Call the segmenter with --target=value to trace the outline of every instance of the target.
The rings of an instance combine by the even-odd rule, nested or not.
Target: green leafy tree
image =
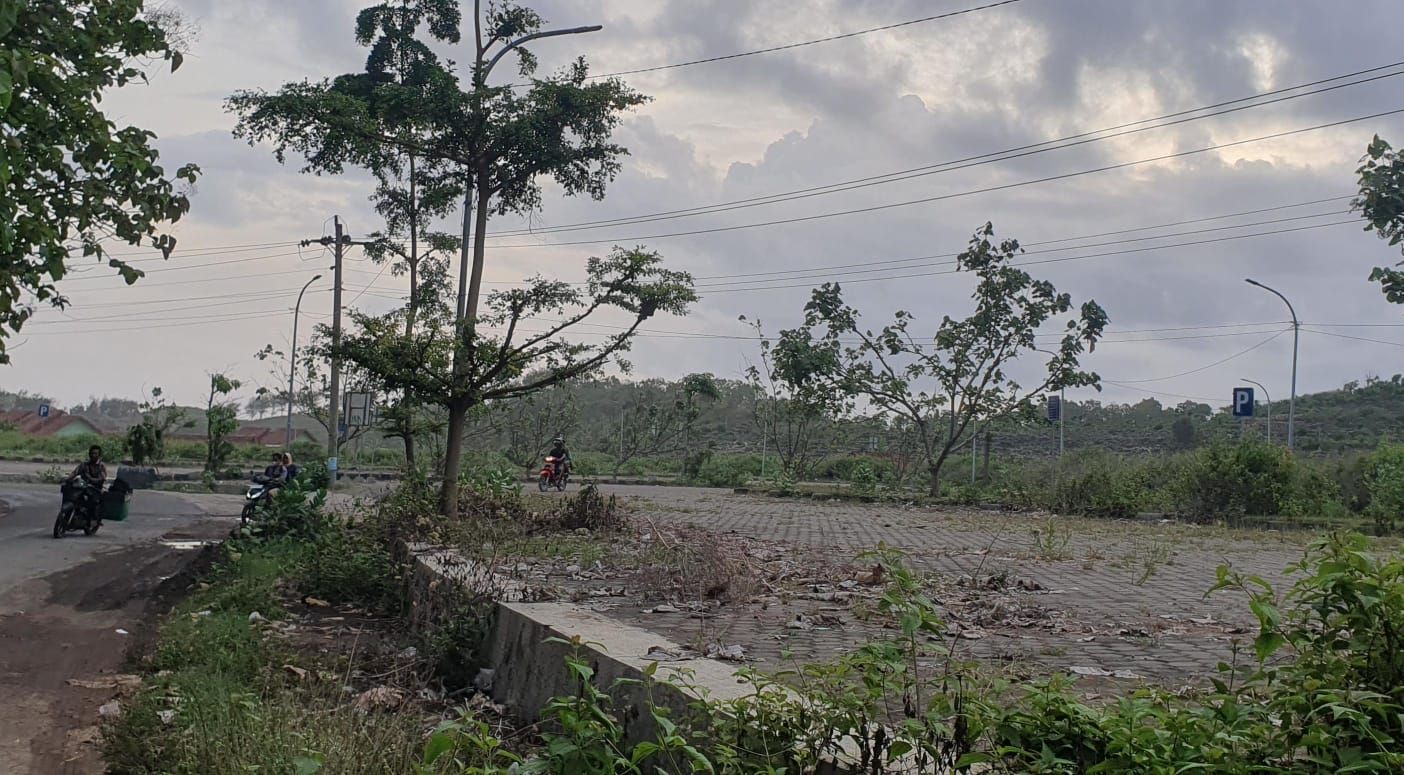
[[[177,181],[194,182],[199,168],[187,164],[168,177],[152,144],[154,134],[134,126],[120,127],[98,108],[104,93],[145,78],[143,63],[156,59],[169,61],[173,70],[182,62],[160,21],[143,14],[142,0],[0,0],[0,136],[0,322],[0,363],[8,362],[3,337],[19,330],[34,311],[21,297],[62,307],[68,303],[56,287],[68,272],[73,255],[106,263],[131,284],[143,275],[140,270],[108,252],[106,243],[113,240],[132,245],[147,243],[169,256],[177,241],[160,229],[188,212],[188,198],[176,190]]]
[[[700,415],[699,399],[717,400],[721,395],[712,374],[689,374],[670,391],[658,381],[650,381],[632,386],[632,393],[620,419],[621,425],[614,473],[617,480],[625,464],[638,457],[674,453],[686,450],[690,434]]]
[[[483,355],[501,343],[479,330],[501,309],[479,310],[487,223],[491,215],[532,212],[541,206],[541,177],[552,179],[565,194],[602,198],[608,183],[618,172],[624,149],[609,139],[625,112],[645,100],[615,78],[591,79],[585,61],[578,60],[548,79],[535,79],[536,59],[523,44],[562,32],[546,31],[540,14],[512,2],[482,4],[474,0],[469,84],[465,90],[447,69],[425,60],[423,77],[416,78],[408,91],[391,79],[359,81],[354,89],[348,80],[288,84],[277,93],[245,92],[232,96],[228,106],[240,115],[239,133],[251,140],[270,141],[280,158],[290,149],[304,155],[313,170],[336,172],[346,163],[362,163],[391,151],[454,169],[465,190],[464,234],[475,233],[480,239],[462,241],[450,363],[451,387],[443,401],[448,417],[444,470],[457,471],[461,461],[468,414],[485,399],[479,393]],[[366,12],[378,19],[397,16],[396,27],[414,38],[423,26],[431,41],[452,46],[460,42],[462,21],[456,1],[420,0],[413,2],[375,5]],[[529,82],[523,87],[488,85],[494,67],[513,51],[517,54],[519,77]],[[387,130],[384,105],[413,99],[413,132]],[[397,37],[376,34],[377,25],[363,17],[357,36],[389,57]],[[456,515],[459,490],[454,476],[445,476],[441,500],[443,514]],[[539,288],[545,298],[554,294],[547,283]]]
[[[939,495],[939,473],[952,451],[967,443],[983,424],[1024,410],[1038,395],[1063,388],[1098,384],[1098,375],[1079,369],[1079,356],[1092,349],[1106,327],[1107,315],[1094,301],[1084,303],[1074,318],[1068,320],[1057,350],[1049,355],[1038,381],[1031,389],[1018,384],[1007,371],[1018,357],[1035,354],[1038,329],[1074,308],[1069,294],[1059,294],[1050,282],[1037,280],[1013,263],[1021,249],[1015,240],[996,241],[992,224],[984,225],[957,259],[958,270],[975,275],[974,312],[963,320],[945,316],[931,342],[920,342],[910,330],[913,315],[899,309],[892,322],[875,332],[863,326],[859,311],[845,303],[838,284],[827,284],[814,291],[801,327],[782,332],[775,348],[776,372],[804,398],[819,401],[830,395],[845,396],[851,403],[861,399],[875,412],[909,420],[916,431],[930,478],[931,495]]]
[[[186,409],[167,402],[160,387],[154,387],[149,398],[141,403],[142,421],[127,430],[127,445],[136,464],[158,463],[165,459],[165,439],[172,429],[193,427],[194,422],[188,418]]]
[[[526,469],[528,474],[539,463],[554,437],[569,437],[579,424],[579,411],[568,384],[560,384],[543,391],[496,402],[489,407],[488,422],[495,426],[503,445],[503,453],[512,463]]]
[[[592,258],[586,264],[587,280],[582,285],[536,278],[524,287],[491,294],[478,320],[482,330],[502,332],[494,336],[480,335],[466,362],[467,374],[454,370],[458,338],[456,322],[451,315],[424,320],[415,338],[405,339],[397,319],[353,313],[351,331],[343,340],[342,356],[391,390],[404,391],[449,410],[470,395],[469,405],[477,408],[498,401],[519,398],[594,374],[602,367],[627,352],[637,328],[657,313],[682,314],[695,299],[690,274],[664,269],[658,253],[616,248],[609,256]],[[630,315],[633,319],[617,333],[589,344],[569,341],[569,331],[595,314],[608,308]],[[526,320],[547,321],[543,329],[525,333],[521,326]],[[461,458],[445,454],[446,472],[461,469]]]
[[[1404,240],[1404,157],[1387,142],[1376,135],[1368,147],[1361,165],[1357,170],[1359,191],[1351,206],[1366,219],[1366,230],[1374,232],[1392,247],[1399,246]],[[1379,283],[1387,299],[1394,304],[1404,303],[1404,271],[1391,267],[1375,267],[1370,276],[1370,280]]]
[[[217,474],[224,466],[233,450],[233,446],[227,441],[227,437],[238,428],[237,403],[229,400],[228,396],[241,388],[241,382],[229,378],[223,374],[217,373],[210,376],[210,389],[206,410],[207,434],[207,456],[205,471],[211,474]]]

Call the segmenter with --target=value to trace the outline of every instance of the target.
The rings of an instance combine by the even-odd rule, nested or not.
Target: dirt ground
[[[188,588],[195,565],[204,552],[155,543],[103,554],[90,562],[15,587],[0,602],[0,634],[0,767],[0,773],[41,775],[103,772],[98,745],[100,710],[130,679],[123,674],[127,653],[148,636],[156,617],[176,602]],[[170,539],[214,539],[228,531],[227,523],[201,522],[166,537]]]

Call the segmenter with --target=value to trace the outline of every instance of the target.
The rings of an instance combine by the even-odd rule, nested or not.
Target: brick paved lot
[[[1240,531],[1186,525],[1064,518],[963,509],[923,508],[745,495],[688,487],[604,487],[627,501],[635,513],[661,526],[686,526],[748,538],[773,549],[773,541],[822,558],[832,572],[815,580],[808,594],[781,594],[725,606],[708,617],[694,612],[644,613],[656,601],[620,602],[611,612],[684,644],[739,644],[766,668],[784,667],[783,650],[800,662],[831,658],[882,631],[857,614],[874,592],[843,582],[861,568],[852,558],[881,544],[904,550],[912,567],[938,575],[936,598],[961,636],[955,641],[971,655],[1023,674],[1091,668],[1177,685],[1201,679],[1230,658],[1234,639],[1249,644],[1256,627],[1241,596],[1227,592],[1204,598],[1222,562],[1283,586],[1286,566],[1298,560],[1311,535]],[[798,616],[804,629],[786,626]]]

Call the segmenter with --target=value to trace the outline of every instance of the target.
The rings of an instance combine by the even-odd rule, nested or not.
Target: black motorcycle
[[[95,534],[102,525],[102,503],[104,494],[101,486],[85,482],[69,480],[61,484],[62,503],[53,528],[53,538],[62,538],[66,532],[80,529],[88,536]]]

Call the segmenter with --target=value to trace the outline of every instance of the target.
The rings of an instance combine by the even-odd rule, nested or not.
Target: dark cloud
[[[545,210],[520,224],[504,218],[494,229],[550,226],[734,201],[958,159],[1381,65],[1396,59],[1393,2],[1234,0],[1029,0],[1008,7],[844,41],[628,78],[656,99],[623,124],[617,137],[632,153],[604,202],[561,198],[549,187]],[[1404,135],[1404,122],[1395,117],[1163,163],[858,215],[707,235],[642,240],[710,284],[746,274],[954,252],[984,222],[1028,243],[1205,217],[1349,193],[1356,159],[1373,132]],[[314,235],[333,211],[345,215],[360,234],[374,229],[365,176],[317,179],[277,165],[266,151],[233,140],[217,102],[233,90],[335,74],[358,67],[365,55],[351,37],[358,0],[224,3],[182,0],[204,31],[189,68],[151,88],[172,88],[181,101],[124,104],[128,120],[160,123],[163,157],[204,166],[191,217],[179,226],[183,247],[282,240]],[[1292,296],[1304,321],[1396,323],[1397,314],[1365,279],[1370,267],[1396,257],[1353,225],[1196,246],[1032,266],[1078,299],[1097,298],[1120,330],[1283,320],[1280,301],[1241,282],[1253,275]],[[533,248],[492,250],[488,279],[514,280],[538,271],[578,279],[583,258],[648,235],[804,216],[1004,185],[1398,108],[1399,84],[1391,80],[1144,134],[881,186],[720,214],[510,240]],[[967,0],[778,0],[761,4],[716,0],[584,3],[544,0],[533,4],[555,26],[603,23],[603,32],[533,45],[547,72],[583,52],[600,73],[721,55],[969,7]],[[906,308],[927,328],[967,309],[969,281],[949,274],[860,282],[871,277],[939,271],[945,267],[913,264],[902,270],[834,276],[814,270],[774,276],[765,291],[708,290],[690,318],[652,323],[659,330],[744,334],[737,315],[763,318],[771,330],[796,322],[812,284],[836,278],[875,325]],[[287,322],[275,303],[268,321],[167,333],[200,354],[198,365],[145,356],[131,344],[72,343],[81,358],[55,356],[34,346],[19,350],[11,380],[73,400],[87,396],[65,364],[127,360],[134,368],[109,391],[132,396],[144,382],[191,385],[203,371],[240,363]],[[1113,380],[1147,379],[1195,369],[1249,348],[1267,335],[1109,344],[1098,349],[1092,365]],[[1284,388],[1291,337],[1282,337],[1212,370],[1131,389],[1108,386],[1105,398],[1133,401],[1148,391],[1215,396],[1242,375]],[[703,368],[737,376],[755,347],[730,340],[640,339],[632,358],[640,375],[671,375]],[[1372,370],[1388,375],[1389,346],[1302,334],[1303,390],[1330,388]],[[1325,206],[1171,229],[1181,231],[1330,210]],[[253,290],[284,282],[254,277],[216,289]],[[602,239],[602,245],[553,246],[566,239]],[[1038,260],[1116,248],[1029,255]],[[195,291],[153,288],[142,299]],[[1393,340],[1385,328],[1364,335]],[[463,46],[444,54],[467,60]],[[357,265],[357,282],[374,278]]]

